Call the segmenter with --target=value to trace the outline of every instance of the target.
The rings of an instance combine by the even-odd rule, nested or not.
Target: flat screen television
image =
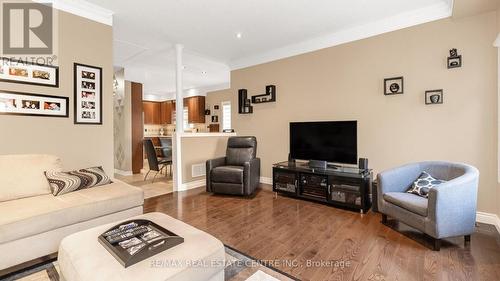
[[[331,121],[329,122],[290,122],[290,155],[292,159],[309,160],[316,160],[346,164],[357,164],[357,121]]]

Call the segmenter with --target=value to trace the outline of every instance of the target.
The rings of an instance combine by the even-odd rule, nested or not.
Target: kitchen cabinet
[[[184,99],[184,106],[188,108],[188,123],[205,123],[205,97],[203,96],[195,96],[193,97],[189,97]]]
[[[160,111],[161,119],[160,117],[161,124],[172,124],[172,113],[175,109],[175,102],[171,101],[164,101],[166,102],[162,102],[160,107]]]
[[[157,102],[143,101],[144,122],[144,124],[161,124],[161,103]]]
[[[156,102],[148,101],[143,101],[144,119],[144,124],[152,124],[157,125],[174,124],[174,121],[172,117],[175,110],[175,101]],[[184,107],[188,107],[188,123],[205,123],[205,96],[195,96],[193,97],[184,98]]]
[[[221,125],[217,124],[212,123],[214,124],[209,124],[208,129],[209,127],[209,132],[220,132],[220,126]]]

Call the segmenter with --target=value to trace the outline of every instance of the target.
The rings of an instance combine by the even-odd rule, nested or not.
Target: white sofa
[[[0,273],[5,273],[16,266],[57,252],[61,240],[67,235],[104,224],[142,214],[144,197],[142,190],[114,179],[111,184],[81,190],[53,197],[43,171],[53,170],[62,170],[60,159],[50,155],[0,155]]]

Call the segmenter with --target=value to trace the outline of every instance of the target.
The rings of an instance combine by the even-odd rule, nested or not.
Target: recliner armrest
[[[212,159],[206,161],[206,191],[208,192],[212,192],[211,185],[211,180],[210,175],[211,170],[217,167],[218,167],[226,165],[226,157],[222,157],[218,158]]]
[[[258,185],[260,181],[260,158],[255,158],[247,162],[244,163],[244,185],[245,195],[249,195],[253,193],[258,186]]]

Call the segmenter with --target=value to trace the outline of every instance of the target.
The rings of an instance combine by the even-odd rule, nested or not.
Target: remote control
[[[131,222],[131,223],[123,225],[120,225],[119,227],[109,231],[103,234],[105,236],[109,236],[115,234],[120,233],[124,231],[138,226],[138,224],[134,222]]]
[[[128,230],[124,232],[116,233],[118,234],[111,235],[106,238],[110,244],[114,244],[128,239],[144,233],[149,231],[147,227],[145,226],[140,226]]]

